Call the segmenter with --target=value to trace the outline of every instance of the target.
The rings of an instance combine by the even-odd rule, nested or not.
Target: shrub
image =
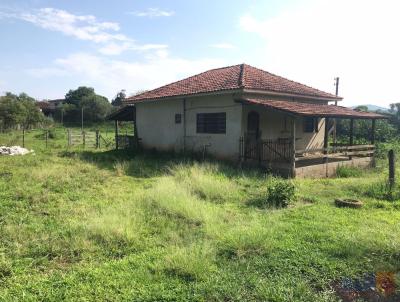
[[[58,137],[57,133],[56,133],[55,129],[50,129],[48,132],[48,138],[51,139],[57,139]]]
[[[369,186],[365,191],[365,195],[369,197],[381,200],[386,200],[390,201],[399,200],[400,198],[400,190],[399,186],[395,186],[391,189],[388,184],[384,181],[379,181],[381,182],[376,182]]]
[[[3,278],[4,279],[12,275],[12,268],[11,263],[7,261],[4,259],[0,259],[0,284]]]
[[[289,180],[285,180],[277,178],[272,178],[268,185],[267,192],[267,201],[268,205],[280,208],[286,207],[295,200],[295,186],[293,182]]]
[[[362,175],[362,171],[360,168],[348,166],[339,166],[336,171],[336,176],[340,178],[356,177],[360,177]]]

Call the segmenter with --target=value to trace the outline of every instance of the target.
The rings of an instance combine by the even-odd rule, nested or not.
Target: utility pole
[[[336,145],[337,141],[337,120],[336,117],[333,121],[333,140],[334,146]],[[338,96],[339,88],[339,77],[335,77],[334,79],[335,83],[334,82],[335,88],[335,95]],[[337,99],[335,99],[335,106],[337,106]]]
[[[339,77],[335,77],[337,78],[334,78],[335,83],[334,84],[336,89],[335,94],[337,96],[338,96],[339,88]],[[337,106],[337,98],[335,101],[335,105]]]

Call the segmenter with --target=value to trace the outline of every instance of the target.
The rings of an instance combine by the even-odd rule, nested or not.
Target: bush
[[[340,178],[356,177],[360,177],[362,175],[362,171],[360,168],[348,166],[339,166],[336,171],[336,176]]]
[[[268,205],[280,208],[286,207],[295,200],[295,186],[293,182],[289,180],[285,180],[277,178],[273,178],[268,184],[267,193],[267,199]]]
[[[369,197],[381,200],[385,200],[390,201],[400,200],[400,190],[399,186],[396,185],[391,189],[386,181],[381,181],[371,184],[365,191],[365,195]]]

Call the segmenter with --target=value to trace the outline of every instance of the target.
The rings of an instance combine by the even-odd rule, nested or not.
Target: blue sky
[[[242,63],[246,63],[329,92],[334,92],[333,77],[341,77],[340,94],[345,98],[344,105],[372,103],[384,106],[400,100],[397,80],[400,67],[398,33],[400,22],[397,17],[398,1],[338,0],[228,1],[224,0],[204,1],[86,1],[2,0],[0,4],[0,91],[25,92],[39,99],[63,97],[68,90],[83,85],[92,86],[99,93],[111,98],[122,88],[131,93],[145,89],[150,89],[211,68]]]

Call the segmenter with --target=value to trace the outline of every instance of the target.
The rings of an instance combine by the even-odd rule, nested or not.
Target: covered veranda
[[[332,105],[300,102],[251,98],[237,100],[242,104],[250,106],[259,106],[268,110],[284,113],[290,123],[290,135],[284,138],[272,139],[248,139],[245,134],[240,140],[240,158],[242,162],[248,161],[255,162],[280,174],[291,177],[328,177],[334,175],[338,166],[344,165],[349,166],[367,167],[374,165],[376,119],[385,119],[386,117],[376,113],[356,111],[345,107]],[[297,139],[296,118],[312,118],[324,120],[323,135],[323,141],[318,148],[312,147],[300,148],[296,146]],[[358,145],[354,143],[354,122],[357,118],[370,120],[371,134],[369,138],[369,144]],[[350,120],[350,131],[347,143],[338,144],[330,136],[334,129],[334,120],[345,119]]]
[[[136,149],[139,145],[138,131],[136,123],[136,108],[132,105],[127,105],[122,107],[108,116],[107,119],[115,121],[115,145],[116,149]],[[132,122],[132,132],[124,134],[120,132],[119,126],[120,122]]]

